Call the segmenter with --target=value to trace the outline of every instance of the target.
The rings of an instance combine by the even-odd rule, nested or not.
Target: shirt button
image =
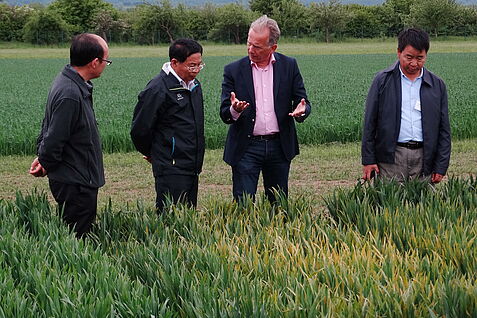
[[[250,138],[250,135],[249,135],[246,137]]]
[[[256,119],[252,119],[252,122],[256,121],[254,120]]]

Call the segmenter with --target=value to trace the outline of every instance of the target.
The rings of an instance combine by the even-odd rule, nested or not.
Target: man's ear
[[[102,62],[98,59],[100,58],[94,58],[91,62],[87,63],[94,69]]]

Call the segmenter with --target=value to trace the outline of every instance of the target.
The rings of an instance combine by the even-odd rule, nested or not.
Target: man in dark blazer
[[[291,160],[299,153],[298,141],[294,121],[303,122],[311,112],[311,107],[308,101],[302,78],[296,60],[276,52],[280,31],[276,21],[264,15],[251,24],[247,40],[248,56],[225,66],[222,87],[220,115],[223,121],[230,125],[224,152],[224,160],[232,167],[233,177],[233,197],[239,202],[245,194],[255,197],[260,172],[262,170],[265,192],[270,202],[275,202],[274,189],[288,195],[288,178]]]
[[[398,37],[398,61],[388,68],[378,73],[374,79],[367,97],[362,144],[363,179],[368,180],[376,173],[387,179],[395,179],[400,182],[412,178],[417,178],[429,180],[433,183],[439,183],[445,174],[449,165],[451,149],[451,138],[448,111],[447,91],[444,81],[424,67],[429,47],[429,37],[427,33],[419,29],[411,28],[402,31]]]

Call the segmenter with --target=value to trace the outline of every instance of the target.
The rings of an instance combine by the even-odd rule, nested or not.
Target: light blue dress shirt
[[[398,142],[416,141],[421,142],[423,141],[422,132],[421,109],[420,96],[420,90],[422,82],[423,70],[421,70],[421,74],[413,81],[406,77],[400,67],[401,77],[402,98],[401,111],[401,124]]]

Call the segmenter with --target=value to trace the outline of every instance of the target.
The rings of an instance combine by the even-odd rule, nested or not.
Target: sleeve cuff
[[[241,113],[237,112],[231,105],[230,107],[230,112],[233,120],[235,121],[240,117]]]

